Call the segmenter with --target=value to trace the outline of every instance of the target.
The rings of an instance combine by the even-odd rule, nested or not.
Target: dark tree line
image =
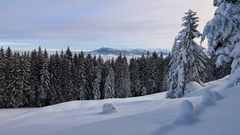
[[[34,107],[40,107],[68,101],[79,100],[94,100],[110,98],[122,98],[139,96],[164,91],[164,78],[165,72],[168,68],[168,60],[166,61],[163,56],[159,56],[155,53],[146,55],[139,58],[133,58],[128,61],[126,57],[120,54],[116,59],[108,60],[104,61],[101,56],[92,56],[89,54],[85,56],[83,52],[73,54],[69,48],[65,51],[57,52],[49,56],[46,50],[44,52],[39,46],[38,50],[34,50],[31,52],[25,52],[20,54],[19,52],[12,52],[10,48],[4,49],[0,48],[0,108]]]

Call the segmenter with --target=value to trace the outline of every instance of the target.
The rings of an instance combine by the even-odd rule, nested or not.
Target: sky
[[[75,50],[90,50],[102,47],[108,47],[125,49],[126,48],[156,48],[171,49],[174,38],[181,29],[181,19],[190,8],[195,11],[200,19],[199,31],[202,32],[204,26],[213,16],[215,8],[213,7],[212,0],[0,0],[0,45],[5,46],[3,47],[9,46],[15,49],[31,49],[36,48],[40,45],[44,48],[55,50],[64,49],[68,46]]]

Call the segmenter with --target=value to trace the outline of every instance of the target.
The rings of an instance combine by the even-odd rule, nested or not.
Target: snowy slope
[[[205,84],[203,88],[194,84],[189,85],[188,89],[195,88],[185,98],[170,100],[165,98],[165,93],[156,94],[142,97],[123,99],[113,99],[97,101],[79,101],[69,102],[37,109],[4,109],[0,110],[0,135],[64,135],[94,135],[98,134],[107,135],[162,135],[184,135],[189,134],[200,135],[204,134],[209,135],[240,135],[240,108],[237,107],[240,100],[240,86],[236,86],[233,88],[225,88],[229,77],[225,77],[225,78]],[[185,117],[179,114],[179,106],[183,100],[188,100],[192,102],[194,107],[193,113],[192,115],[194,119],[185,118]],[[203,91],[212,90],[217,91],[225,97],[221,100],[215,101],[211,104],[203,104],[201,95],[206,94],[204,101],[209,95]],[[116,109],[116,112],[108,113],[102,111],[102,107],[104,103],[113,103]]]

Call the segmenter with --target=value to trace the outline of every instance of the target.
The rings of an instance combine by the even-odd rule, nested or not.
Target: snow
[[[201,135],[205,134],[212,135],[240,135],[240,109],[238,106],[240,99],[240,87],[239,85],[229,88],[227,86],[230,77],[225,77],[225,78],[204,84],[204,87],[200,87],[191,93],[186,97],[178,99],[165,99],[166,92],[141,97],[121,99],[112,99],[88,101],[76,101],[68,102],[46,107],[40,108],[12,109],[0,109],[0,135],[55,135],[94,135],[98,134],[109,135],[184,135],[188,134],[197,135]],[[106,110],[102,108],[107,102],[107,106],[114,107],[118,111],[115,113],[100,113]],[[203,100],[215,102],[213,106],[208,106],[202,103]],[[222,96],[221,100],[215,100],[216,92]]]
[[[103,113],[112,113],[117,112],[117,110],[115,106],[111,103],[106,103],[103,105],[102,112]]]
[[[196,117],[195,119],[194,113],[193,115],[194,109],[193,104],[189,101],[188,100],[184,100],[184,102],[183,100],[179,107],[179,113],[174,119],[172,123],[176,125],[189,125],[194,123],[198,121]]]
[[[202,104],[206,105],[206,106],[210,105],[214,105],[213,96],[212,92],[209,90],[207,90],[203,92],[202,97]]]
[[[202,87],[203,88],[199,83],[193,81],[191,82],[186,84],[186,90],[185,97],[190,97],[196,95],[196,92],[197,94],[200,90],[201,92]]]
[[[216,101],[222,100],[224,98],[220,93],[216,91],[212,91],[213,96],[213,100]]]
[[[179,112],[185,114],[192,114],[193,112],[193,108],[194,110],[192,103],[190,101],[186,100],[182,101],[182,102],[179,108]]]

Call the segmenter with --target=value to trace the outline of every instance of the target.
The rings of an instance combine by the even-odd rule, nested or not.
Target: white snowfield
[[[224,78],[213,82],[206,83],[204,88],[194,83],[188,84],[189,92],[185,98],[177,99],[165,99],[165,93],[156,94],[142,97],[123,99],[112,99],[96,101],[74,101],[41,108],[21,109],[0,109],[0,135],[240,135],[240,109],[239,105],[240,101],[240,86],[236,86],[232,88],[226,88],[228,80],[228,76]],[[111,111],[112,108],[116,111]],[[105,111],[110,109],[110,111]]]

